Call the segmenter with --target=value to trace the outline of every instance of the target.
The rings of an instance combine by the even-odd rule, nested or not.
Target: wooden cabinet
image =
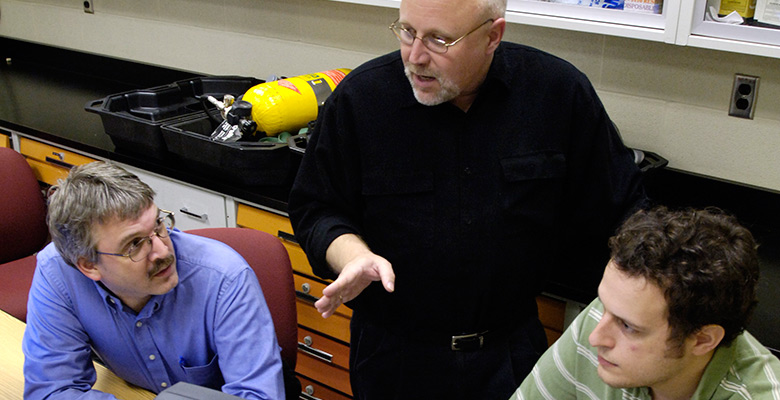
[[[4,147],[9,148],[11,147],[11,144],[10,137],[6,135],[2,134],[0,134],[0,147]]]
[[[232,199],[229,200],[223,195],[167,178],[150,172],[126,165],[121,166],[133,173],[155,190],[157,207],[175,212],[176,225],[179,229],[184,230],[212,227],[228,227],[228,209],[233,207]],[[49,185],[55,185],[59,179],[65,179],[72,167],[96,161],[97,159],[63,148],[20,136],[19,141],[20,147],[19,151],[26,157],[36,176],[39,181]]]
[[[134,167],[122,165],[129,171],[135,174],[156,192],[155,202],[159,208],[174,212],[176,227],[183,231],[193,229],[217,227],[228,227],[227,206],[228,201],[223,195],[177,181],[143,170]]]
[[[313,305],[329,282],[315,277],[302,249],[295,241],[289,219],[285,216],[244,204],[238,203],[237,208],[237,224],[243,227],[261,230],[277,236],[287,249],[291,259],[296,290],[299,331],[299,356],[296,370],[302,382],[303,390],[301,398],[308,399],[344,399],[351,394],[348,359],[349,349],[349,323],[352,313],[350,309],[342,305],[331,317],[324,320]],[[538,296],[537,301],[541,320],[550,345],[560,337],[564,329],[566,302],[561,300],[546,296]]]
[[[278,237],[286,248],[290,256],[292,267],[295,272],[313,277],[314,275],[305,254],[302,249],[295,240],[290,222],[288,218],[271,212],[265,211],[255,207],[239,203],[237,207],[237,214],[236,221],[239,226],[261,230]]]
[[[313,305],[329,282],[314,276],[305,254],[295,240],[290,222],[287,217],[244,204],[238,203],[237,208],[236,221],[238,226],[260,230],[278,237],[288,251],[293,269],[296,292],[296,304],[299,329],[299,350],[296,371],[302,383],[302,399],[340,400],[351,398],[352,394],[349,379],[349,368],[348,361],[350,332],[349,325],[352,310],[342,305],[330,318],[324,319]]]
[[[549,345],[552,345],[562,334],[565,327],[565,322],[566,302],[562,300],[556,299],[545,295],[537,296],[537,303],[540,321],[544,327],[547,337]]]
[[[335,391],[315,381],[313,381],[303,376],[299,376],[302,386],[302,392],[299,398],[303,400],[348,400],[352,398],[336,391]]]
[[[20,147],[19,151],[26,157],[38,180],[49,185],[55,185],[59,179],[64,179],[68,174],[70,170],[73,166],[80,165],[95,161],[97,160],[92,158],[58,147],[24,137],[20,137],[19,140]]]

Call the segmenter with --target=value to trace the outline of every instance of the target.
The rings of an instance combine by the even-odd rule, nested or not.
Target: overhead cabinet
[[[570,30],[696,47],[770,57],[780,58],[780,27],[745,25],[731,25],[715,22],[705,21],[705,12],[708,6],[707,0],[664,0],[660,8],[661,14],[596,7],[566,3],[608,3],[603,0],[508,0],[506,18],[508,22],[560,29]],[[400,0],[331,0],[344,2],[387,7],[400,7]],[[648,0],[643,2],[648,4],[652,2]],[[637,2],[638,0],[623,0]]]

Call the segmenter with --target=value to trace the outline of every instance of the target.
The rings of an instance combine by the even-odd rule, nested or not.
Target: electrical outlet
[[[757,94],[759,77],[735,74],[735,77],[729,107],[729,115],[742,118],[753,119]]]
[[[84,13],[94,14],[94,11],[93,0],[85,0],[83,2]]]

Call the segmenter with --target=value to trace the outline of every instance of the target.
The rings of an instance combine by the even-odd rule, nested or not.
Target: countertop
[[[117,149],[105,132],[99,115],[86,112],[84,107],[88,102],[121,92],[158,86],[198,75],[189,72],[173,70],[12,40],[0,37],[0,53],[6,61],[0,65],[0,131],[13,131],[99,157],[117,161],[284,213],[287,209],[289,185],[271,186],[251,186],[234,184],[171,159],[157,159]],[[751,332],[770,348],[780,349],[780,295],[775,289],[780,281],[780,216],[776,209],[780,203],[780,194],[738,184],[721,181],[668,168],[649,172],[646,179],[648,193],[654,202],[675,207],[690,206],[717,206],[734,214],[753,232],[760,244],[762,276],[759,285],[759,305],[749,327]],[[552,281],[546,291],[587,304],[595,295],[595,291],[581,291],[576,282]]]
[[[251,186],[231,184],[227,181],[181,164],[174,159],[159,159],[118,149],[105,132],[99,115],[85,111],[86,103],[114,94],[134,90],[154,87],[197,76],[193,73],[173,70],[0,38],[0,51],[5,61],[0,66],[0,127],[87,153],[133,166],[259,205],[286,212],[289,185],[269,186]]]

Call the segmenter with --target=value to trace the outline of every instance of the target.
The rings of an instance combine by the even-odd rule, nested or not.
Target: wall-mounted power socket
[[[729,115],[742,118],[753,119],[759,81],[759,77],[736,74],[735,75],[729,106]]]
[[[83,3],[83,8],[85,13],[94,14],[94,9],[93,0],[84,0]]]

